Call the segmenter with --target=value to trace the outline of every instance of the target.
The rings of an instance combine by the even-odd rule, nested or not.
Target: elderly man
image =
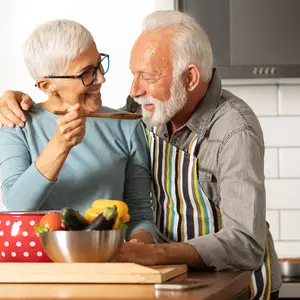
[[[131,261],[143,264],[167,264],[186,263],[190,266],[201,268],[212,267],[217,270],[232,268],[252,270],[250,289],[251,299],[277,299],[281,281],[278,259],[265,217],[266,207],[264,180],[264,143],[261,128],[253,111],[240,99],[222,88],[220,77],[217,70],[213,68],[213,57],[210,43],[204,31],[194,19],[183,13],[172,11],[158,11],[148,16],[144,21],[142,33],[137,39],[131,52],[130,67],[134,77],[125,109],[132,112],[142,110],[152,162],[153,182],[153,207],[157,229],[157,244],[126,243],[119,254],[118,261]],[[30,97],[19,92],[6,92],[0,101],[1,121],[6,127],[14,123],[23,126],[25,120],[18,103],[26,110],[31,106]]]

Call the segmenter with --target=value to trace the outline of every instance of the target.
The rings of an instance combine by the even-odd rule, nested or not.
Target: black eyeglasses
[[[100,59],[96,66],[95,67],[91,67],[86,70],[82,73],[78,75],[74,75],[56,76],[45,76],[44,78],[62,79],[67,78],[76,79],[80,78],[81,79],[84,86],[89,86],[93,84],[96,80],[97,78],[97,74],[98,70],[100,71],[102,75],[106,74],[108,72],[110,64],[109,54],[100,53]]]

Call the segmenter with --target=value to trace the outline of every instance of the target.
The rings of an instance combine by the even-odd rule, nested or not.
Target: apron
[[[199,151],[200,143],[200,138],[196,135],[190,142],[187,152],[176,147],[160,138],[153,130],[146,129],[148,143],[150,150],[153,179],[153,203],[154,217],[157,229],[157,239],[159,243],[172,242],[182,242],[203,235],[217,232],[221,229],[222,225],[220,210],[213,202],[209,200],[202,189],[198,176],[198,160],[197,155]],[[268,243],[266,242],[264,262],[262,266],[252,273],[250,285],[251,299],[270,300],[271,284],[270,261],[268,250]]]

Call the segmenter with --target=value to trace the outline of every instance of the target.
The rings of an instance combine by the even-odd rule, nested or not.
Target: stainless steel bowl
[[[300,276],[300,262],[298,258],[298,261],[292,260],[289,261],[289,260],[280,261],[281,272],[283,277],[295,277],[299,278]]]
[[[124,242],[126,230],[105,230],[101,231],[52,231],[40,233],[40,240],[46,254],[55,262],[108,262],[114,259]]]

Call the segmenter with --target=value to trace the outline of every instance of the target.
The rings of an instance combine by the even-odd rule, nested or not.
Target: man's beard
[[[171,86],[170,92],[170,96],[169,100],[165,101],[159,100],[147,95],[144,96],[134,97],[134,100],[141,105],[150,104],[154,104],[154,110],[153,112],[145,110],[142,105],[143,121],[149,126],[153,127],[162,125],[167,123],[186,105],[187,101],[187,91],[182,79],[175,79],[174,80]]]

